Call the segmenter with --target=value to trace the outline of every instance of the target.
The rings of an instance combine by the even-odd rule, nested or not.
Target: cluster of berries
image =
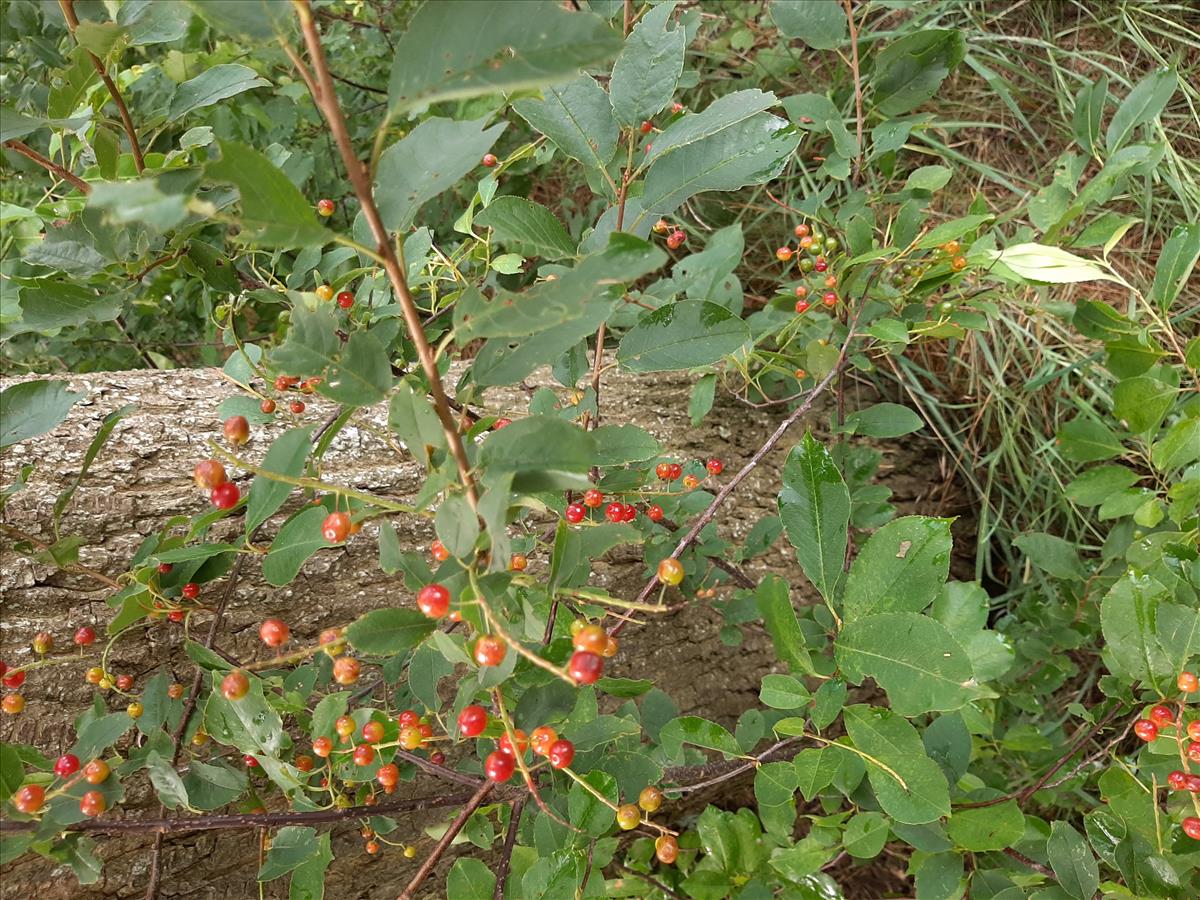
[[[1200,718],[1183,724],[1182,705],[1179,716],[1166,705],[1158,704],[1151,709],[1147,716],[1134,722],[1133,730],[1137,737],[1147,743],[1155,742],[1163,732],[1173,732],[1179,747],[1181,759],[1185,758],[1188,765],[1200,763]],[[1167,775],[1167,784],[1171,790],[1200,794],[1200,776],[1181,770],[1174,770]],[[1184,695],[1196,693],[1200,688],[1200,681],[1194,673],[1184,671],[1177,676],[1177,687]],[[1191,839],[1200,841],[1200,817],[1191,816],[1182,819],[1182,830]],[[1188,740],[1184,742],[1185,734]]]
[[[104,760],[94,759],[82,766],[78,757],[72,754],[64,754],[55,761],[52,772],[62,782],[47,792],[45,785],[32,783],[23,785],[11,796],[12,803],[18,812],[30,816],[37,815],[43,808],[47,801],[65,793],[82,780],[93,786],[102,785],[110,775],[110,767]],[[81,814],[87,817],[97,817],[107,810],[108,803],[105,794],[99,790],[88,790],[80,797],[79,807]]]
[[[631,504],[616,500],[606,503],[604,493],[594,488],[583,493],[582,502],[569,502],[564,511],[564,517],[569,524],[580,524],[587,517],[587,509],[597,509],[603,506],[605,519],[613,523],[632,522],[637,520],[638,510]],[[689,491],[702,484],[702,480],[692,475],[683,476],[682,464],[671,462],[663,462],[656,465],[655,473],[661,481],[669,483],[681,479],[682,486]],[[645,515],[653,522],[661,522],[664,516],[664,510],[658,504],[649,504],[645,510]],[[706,461],[705,468],[709,476],[717,476],[723,471],[724,465],[720,459],[713,458]]]

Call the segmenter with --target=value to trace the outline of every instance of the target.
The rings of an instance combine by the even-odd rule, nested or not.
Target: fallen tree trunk
[[[192,485],[191,470],[220,432],[219,402],[237,390],[215,370],[102,372],[67,379],[86,395],[54,433],[9,449],[0,462],[0,485],[11,484],[22,466],[35,466],[27,487],[11,499],[2,516],[6,534],[0,542],[0,655],[10,666],[29,661],[31,635],[46,629],[64,646],[75,627],[92,623],[100,633],[113,614],[104,601],[113,589],[91,573],[51,568],[14,551],[14,534],[52,543],[52,509],[59,490],[78,476],[86,449],[105,415],[129,403],[137,408],[120,421],[63,517],[62,533],[81,536],[80,566],[110,579],[124,571],[141,541],[171,516],[196,513],[208,504]],[[756,625],[743,627],[736,646],[718,608],[733,592],[726,586],[715,601],[692,600],[683,610],[623,632],[619,676],[652,679],[685,712],[733,725],[741,711],[756,704],[761,677],[779,666],[767,635]],[[384,575],[378,566],[377,526],[370,524],[344,547],[317,552],[289,586],[267,585],[256,562],[246,566],[228,607],[216,647],[244,662],[264,657],[256,626],[269,615],[289,621],[295,641],[309,644],[323,628],[345,624],[369,609],[411,601],[398,577]],[[780,407],[754,409],[724,395],[701,427],[692,427],[686,411],[692,382],[680,375],[657,376],[652,380],[614,373],[605,381],[605,422],[644,426],[677,458],[721,457],[731,472],[751,456],[787,412]],[[164,848],[164,897],[248,897],[257,895],[258,843],[234,832],[168,835]],[[421,484],[422,469],[387,436],[385,410],[360,412],[335,438],[323,463],[324,479],[398,501],[410,497]],[[146,835],[128,835],[99,841],[106,868],[99,884],[83,888],[41,859],[24,859],[4,868],[0,898],[106,898],[142,896],[147,876]],[[52,757],[72,744],[71,718],[93,700],[81,663],[32,672],[25,689],[26,713],[0,721],[0,738],[35,744]],[[353,822],[336,827],[331,875],[339,897],[394,897],[418,864],[393,850],[366,860]],[[134,675],[138,685],[164,667],[181,683],[191,681],[181,627],[158,624],[129,632],[112,649],[108,669]],[[902,509],[947,513],[930,502],[941,485],[924,441],[912,439],[879,448],[884,455],[881,477]],[[718,520],[721,533],[736,544],[761,517],[774,513],[782,459],[805,430],[802,421],[750,476]],[[596,567],[594,581],[621,597],[634,598],[648,575],[637,548],[618,548]],[[745,569],[753,582],[770,570],[789,577],[797,604],[815,600],[783,541]],[[427,849],[433,843],[415,827],[446,822],[451,811],[406,817],[393,838]],[[403,547],[427,548],[433,532],[425,519],[392,517]],[[489,391],[489,412],[522,415],[530,397],[521,389]],[[243,456],[257,463],[285,422],[256,428]],[[124,815],[154,817],[158,807],[147,794],[138,797],[135,777]],[[320,424],[334,411],[333,405],[313,397],[303,421]],[[211,539],[235,537],[238,523],[218,524]],[[413,797],[428,793],[429,784],[410,785]],[[435,877],[425,886],[434,893],[444,882]],[[267,885],[268,896],[285,886],[278,882]],[[529,379],[529,392],[548,382]]]

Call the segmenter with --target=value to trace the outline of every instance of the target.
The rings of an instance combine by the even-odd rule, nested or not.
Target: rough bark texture
[[[104,372],[69,379],[86,397],[55,432],[6,452],[0,484],[9,484],[22,464],[36,465],[29,487],[10,501],[3,521],[46,539],[55,495],[78,472],[84,452],[104,416],[128,402],[138,410],[122,420],[64,517],[63,533],[83,535],[82,564],[116,577],[141,541],[172,515],[196,513],[207,505],[191,483],[191,469],[220,431],[216,406],[237,389],[213,370]],[[721,642],[722,615],[704,601],[694,601],[683,611],[625,631],[615,673],[625,677],[653,679],[684,711],[732,726],[742,711],[756,704],[760,678],[778,665],[763,629],[747,626],[739,647]],[[218,646],[244,661],[262,656],[256,627],[265,616],[278,615],[292,624],[294,642],[312,642],[321,629],[346,623],[368,609],[407,601],[400,580],[379,571],[375,526],[369,525],[343,548],[316,553],[292,584],[278,589],[263,582],[258,564],[247,565],[228,610]],[[686,414],[691,382],[683,376],[635,377],[614,373],[605,382],[605,422],[640,424],[680,459],[720,456],[732,472],[759,447],[784,411],[749,408],[723,395],[703,425],[693,429]],[[101,633],[112,611],[103,603],[110,590],[80,575],[65,573],[24,559],[6,538],[0,542],[0,656],[12,665],[28,661],[32,633],[48,629],[63,646],[74,628],[90,621]],[[257,897],[258,841],[253,832],[168,835],[164,850],[163,897]],[[0,877],[0,898],[140,898],[146,886],[149,838],[98,839],[106,870],[99,884],[81,889],[69,872],[35,858],[8,865]],[[388,837],[417,844],[418,859],[408,860],[395,848],[367,858],[353,822],[334,828],[333,898],[394,898],[433,843],[420,828],[450,820],[453,809],[401,818],[401,829]],[[384,411],[354,420],[334,441],[324,466],[325,479],[396,499],[409,497],[421,482],[418,466],[384,439]],[[70,721],[93,697],[80,663],[32,673],[25,687],[27,711],[0,721],[0,739],[33,743],[49,755],[63,751],[73,741]],[[903,512],[951,515],[928,441],[915,438],[879,447],[884,455],[881,477]],[[138,685],[164,665],[180,682],[191,683],[179,625],[158,624],[129,634],[113,647],[108,669],[136,675]],[[752,475],[720,521],[721,532],[735,541],[774,509],[782,460],[805,430],[801,424]],[[622,548],[596,566],[595,580],[620,596],[633,597],[648,574],[636,548]],[[772,569],[791,577],[797,605],[814,601],[783,540],[765,557],[747,567],[752,578]],[[427,548],[433,532],[426,521],[392,517],[404,547]],[[490,408],[519,416],[529,400],[523,389],[489,391]],[[131,805],[115,815],[154,815],[158,805],[135,777],[129,787]],[[258,462],[282,424],[258,429],[244,455]],[[303,419],[322,422],[334,407],[315,397]],[[451,856],[428,882],[423,894],[440,895]],[[286,878],[266,886],[266,897],[286,896]],[[234,536],[234,526],[216,528],[215,539]],[[826,416],[819,411],[811,417],[814,429]],[[436,786],[421,778],[418,792]],[[550,381],[533,377],[530,388]]]

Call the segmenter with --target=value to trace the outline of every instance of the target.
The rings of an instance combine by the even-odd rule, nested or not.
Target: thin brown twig
[[[91,193],[92,187],[88,182],[34,150],[23,142],[19,140],[9,140],[4,142],[4,146],[26,157],[53,174],[62,180],[67,181],[86,195]]]
[[[855,181],[860,176],[862,167],[864,122],[862,84],[860,74],[860,64],[858,40],[858,33],[850,0],[843,0],[848,26],[851,49],[851,67],[855,93],[856,117],[856,140],[857,152],[855,164]]]
[[[412,900],[420,886],[435,867],[444,853],[472,815],[484,801],[497,785],[494,781],[489,780],[483,784],[465,804],[407,886],[397,900]]]
[[[682,767],[676,770],[669,770],[664,777],[671,777],[672,773],[678,774],[691,773],[702,776],[700,780],[682,786],[663,788],[664,794],[679,796],[727,781],[747,772],[756,769],[764,762],[769,761],[783,751],[796,745],[801,741],[801,737],[790,737],[777,742],[750,761],[723,761],[699,767]]]
[[[105,63],[95,54],[86,50],[97,72],[100,76],[117,108],[126,134],[130,142],[136,170],[139,175],[144,171],[145,165],[142,151],[131,116],[117,85],[109,75]],[[69,29],[74,38],[79,23],[74,8],[74,0],[58,0]]]
[[[312,74],[293,53],[292,58],[313,95],[314,101],[326,120],[376,244],[379,255],[401,307],[407,327],[428,382],[435,409],[443,428],[469,502],[473,509],[478,503],[478,494],[462,437],[447,399],[434,353],[421,325],[420,315],[386,227],[374,201],[373,190],[365,167],[355,152],[327,64],[309,0],[293,0],[309,54]]]
[[[118,590],[122,588],[121,584],[103,573],[80,564],[59,565],[55,563],[54,565],[61,570],[69,573],[83,575],[101,583],[110,588]],[[14,539],[27,542],[37,549],[43,552],[49,552],[52,546],[21,529],[6,523],[0,523],[0,531]]]
[[[653,886],[654,888],[668,896],[680,900],[687,900],[681,895],[659,880],[648,874],[640,872],[631,868],[620,862],[614,863],[618,869],[635,877]]]
[[[511,862],[511,858],[518,834],[520,821],[527,800],[524,796],[513,801],[510,808],[510,821],[503,846],[501,860],[496,872],[496,882],[492,900],[503,900],[505,893],[505,888]]]

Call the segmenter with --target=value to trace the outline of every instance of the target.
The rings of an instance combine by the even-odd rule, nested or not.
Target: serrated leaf
[[[171,99],[167,117],[167,121],[176,121],[194,110],[212,105],[222,100],[261,86],[269,86],[270,82],[262,78],[251,68],[238,64],[222,64],[211,67],[195,77],[177,86]]]
[[[492,228],[500,242],[514,242],[528,255],[536,255],[554,260],[573,257],[575,253],[575,246],[565,228],[550,210],[535,202],[516,196],[497,197],[488,207],[476,214],[474,221],[476,225]]]
[[[685,300],[666,305],[642,317],[620,342],[617,355],[618,361],[627,369],[638,372],[670,371],[710,365],[735,352],[750,340],[749,328],[744,321],[722,306],[705,301]]]
[[[800,444],[793,448],[784,464],[781,490],[778,501],[780,517],[789,540],[806,575],[827,601],[832,602],[835,589],[842,575],[850,513],[850,496],[844,481],[828,450],[807,432]]]
[[[670,102],[683,68],[686,35],[683,26],[668,27],[676,5],[675,0],[668,0],[651,8],[632,30],[614,64],[609,83],[609,96],[617,121],[629,127],[634,127],[658,113]]]
[[[949,519],[912,516],[895,520],[882,527],[867,541],[851,566],[843,599],[843,617],[847,623],[875,613],[900,611],[916,613],[921,611],[937,597],[948,575],[952,542]]]

